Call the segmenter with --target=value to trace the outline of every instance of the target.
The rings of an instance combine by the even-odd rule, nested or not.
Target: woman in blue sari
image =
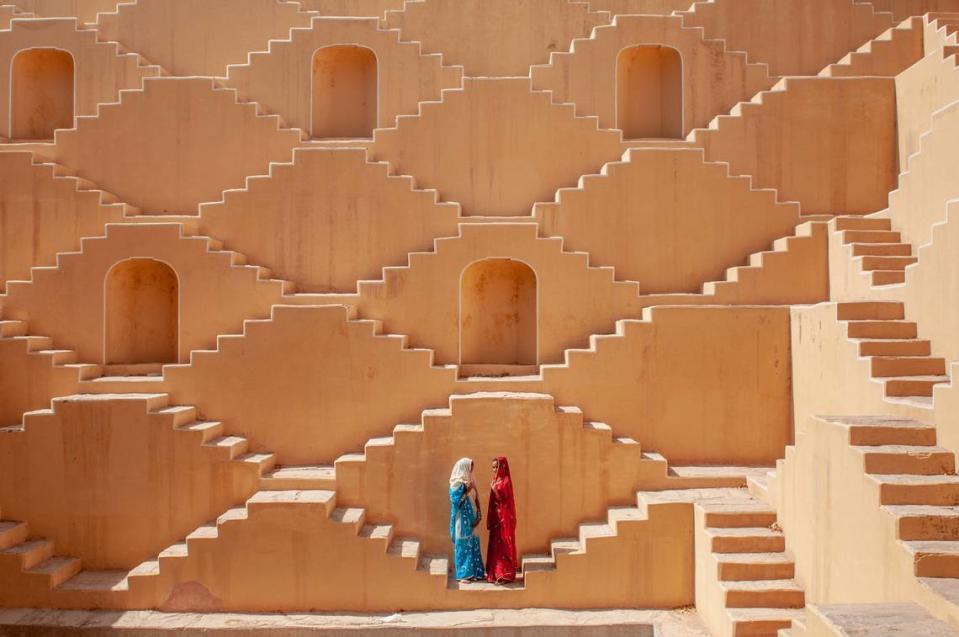
[[[455,578],[461,581],[474,581],[483,579],[485,574],[479,539],[473,531],[481,519],[481,510],[477,492],[472,477],[473,461],[468,458],[462,458],[454,465],[450,478],[449,494],[451,507],[450,514],[450,536],[454,545]],[[474,499],[469,498],[471,491]]]

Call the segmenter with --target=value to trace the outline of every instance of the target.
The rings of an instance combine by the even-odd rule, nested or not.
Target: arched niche
[[[10,138],[17,140],[53,140],[55,129],[72,128],[74,124],[74,60],[69,52],[53,48],[32,48],[19,51],[13,58],[11,69]]]
[[[537,282],[535,272],[526,263],[506,258],[491,258],[472,263],[464,270],[461,280],[460,307],[460,364],[537,365]]]
[[[335,45],[321,48],[314,53],[312,68],[312,121],[311,134],[313,138],[371,138],[377,125],[378,103],[378,73],[376,56],[370,48],[352,45]]]
[[[108,272],[105,283],[105,364],[174,363],[178,361],[178,325],[179,303],[178,278],[174,270],[165,263],[149,258],[133,258],[116,263]]]
[[[616,66],[616,104],[617,126],[622,130],[625,139],[659,138],[679,139],[684,137],[683,118],[683,79],[682,60],[679,51],[671,47],[656,45],[640,45],[625,48],[618,54]]]

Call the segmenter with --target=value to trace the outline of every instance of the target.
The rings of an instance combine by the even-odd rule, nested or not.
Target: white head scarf
[[[466,484],[472,481],[472,473],[471,475],[473,461],[469,458],[460,458],[454,465],[450,478],[450,487],[455,488],[460,484]]]

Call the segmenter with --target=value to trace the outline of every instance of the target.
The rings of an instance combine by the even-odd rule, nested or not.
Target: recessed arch
[[[72,128],[74,124],[75,82],[75,65],[71,52],[55,48],[30,48],[19,51],[12,59],[10,85],[10,138],[17,140],[52,140],[56,129]]]
[[[532,268],[524,262],[507,258],[489,258],[474,262],[466,267],[462,273],[460,287],[460,364],[536,365],[538,361],[537,328],[537,277]]]
[[[311,116],[311,137],[316,138],[371,138],[377,125],[378,107],[378,67],[375,53],[369,48],[356,45],[333,45],[320,48],[314,52],[312,65]]]
[[[178,361],[179,283],[176,271],[166,263],[150,258],[131,258],[116,263],[108,272],[105,281],[105,335],[104,364],[174,363]]]
[[[637,45],[624,48],[618,54],[616,64],[616,121],[625,139],[660,138],[681,139],[684,134],[683,111],[683,67],[681,53],[673,47],[658,45]]]

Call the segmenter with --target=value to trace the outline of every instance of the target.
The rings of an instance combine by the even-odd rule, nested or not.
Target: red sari
[[[487,526],[489,533],[486,567],[488,582],[511,582],[515,580],[518,564],[515,539],[516,516],[513,490],[508,462],[505,457],[499,457],[497,474],[492,483],[489,500],[487,519]]]

